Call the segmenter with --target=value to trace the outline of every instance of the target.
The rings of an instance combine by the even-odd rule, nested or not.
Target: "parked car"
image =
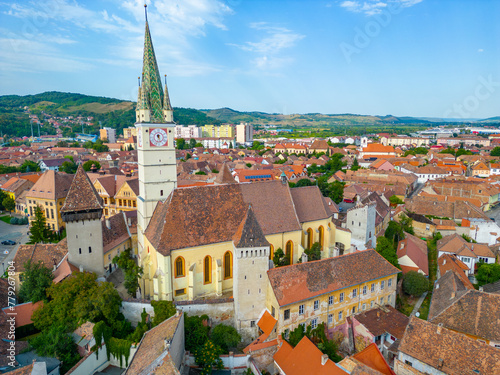
[[[15,245],[16,243],[15,241],[11,240],[5,240],[0,243],[3,245]]]

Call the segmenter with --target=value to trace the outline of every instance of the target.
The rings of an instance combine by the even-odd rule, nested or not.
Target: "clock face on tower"
[[[168,136],[167,132],[163,129],[159,128],[156,128],[151,130],[150,135],[150,141],[152,146],[166,146],[168,143]]]

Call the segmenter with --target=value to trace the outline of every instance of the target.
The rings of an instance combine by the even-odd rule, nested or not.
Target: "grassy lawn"
[[[408,316],[412,313],[414,306],[419,298],[414,298],[403,293],[403,297],[401,298],[397,297],[397,309],[404,314]]]
[[[10,219],[12,218],[8,215],[3,215],[5,216],[1,216],[0,219],[1,220],[6,223],[9,224],[10,224]]]

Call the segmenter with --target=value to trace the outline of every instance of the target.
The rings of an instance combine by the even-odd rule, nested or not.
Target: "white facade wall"
[[[357,240],[364,243],[373,242],[367,245],[375,248],[376,243],[375,228],[376,212],[376,208],[375,204],[369,204],[358,207],[353,207],[347,211],[346,226],[351,232],[351,239]]]
[[[201,128],[200,128],[195,125],[181,126],[183,125],[176,125],[175,128],[175,137],[176,139],[181,138],[188,140],[192,138],[199,138],[202,136],[201,133]]]
[[[240,124],[236,126],[236,141],[241,144],[243,144],[249,142],[253,142],[253,126],[250,124],[245,123],[245,124],[241,123]]]
[[[411,366],[415,369],[423,373],[433,375],[443,375],[447,374],[417,359],[406,354],[405,353],[399,352],[399,354],[398,358],[400,361],[409,365],[411,362]]]

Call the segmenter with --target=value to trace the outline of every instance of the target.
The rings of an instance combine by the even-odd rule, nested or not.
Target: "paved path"
[[[25,244],[29,240],[29,236],[26,234],[29,230],[27,225],[11,225],[4,222],[0,220],[0,242],[6,240],[12,240],[16,242],[16,245],[13,246],[3,245],[0,244],[0,262],[2,263],[0,271],[3,274],[6,268],[8,267],[7,262],[12,261],[20,244]]]
[[[415,305],[413,311],[412,310],[411,316],[414,316],[418,311],[428,293],[429,292],[425,292],[419,299]]]

